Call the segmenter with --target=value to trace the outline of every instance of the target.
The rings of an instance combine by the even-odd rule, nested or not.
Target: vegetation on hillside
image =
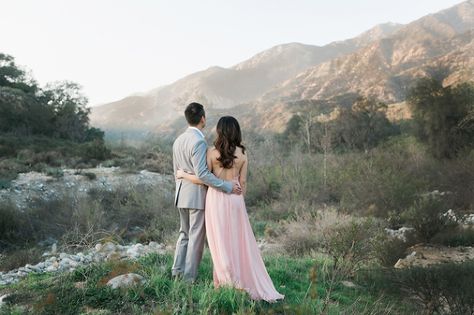
[[[31,75],[17,65],[13,57],[0,52],[0,187],[5,187],[11,179],[15,178],[17,173],[32,170],[46,171],[48,167],[69,166],[75,166],[79,164],[96,165],[98,161],[106,159],[111,154],[104,144],[104,132],[99,129],[90,126],[89,121],[90,108],[86,107],[88,100],[81,92],[80,86],[73,82],[66,81],[50,83],[41,88]]]

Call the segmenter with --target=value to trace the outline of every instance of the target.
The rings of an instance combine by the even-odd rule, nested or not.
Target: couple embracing
[[[186,108],[185,115],[189,128],[174,141],[173,148],[173,166],[176,177],[176,187],[175,204],[179,210],[180,218],[180,227],[172,271],[174,277],[183,277],[186,281],[194,282],[197,276],[198,267],[202,257],[206,235],[213,263],[213,277],[215,287],[227,285],[247,291],[252,299],[272,302],[285,298],[275,288],[266,270],[249,221],[244,200],[246,189],[248,162],[246,151],[242,143],[240,126],[235,118],[229,116],[221,117],[216,127],[217,135],[213,149],[208,149],[202,130],[206,124],[205,110],[200,103],[191,103]]]

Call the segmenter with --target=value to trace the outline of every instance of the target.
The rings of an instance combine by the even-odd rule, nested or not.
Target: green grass
[[[191,286],[182,281],[173,280],[170,273],[172,258],[171,254],[161,255],[153,254],[134,262],[109,262],[85,267],[68,274],[59,275],[49,274],[35,274],[12,286],[0,288],[0,295],[10,293],[7,306],[1,310],[0,314],[83,314],[87,312],[94,314],[320,314],[327,286],[324,275],[320,275],[324,260],[308,258],[266,257],[265,262],[269,273],[278,291],[285,295],[284,301],[273,304],[252,301],[245,292],[226,287],[218,289],[213,288],[211,256],[206,252],[200,266],[198,282]],[[327,309],[327,314],[413,314],[413,309],[401,307],[400,300],[396,297],[383,297],[364,287],[346,288],[341,285],[337,285],[330,298],[331,303]],[[144,276],[147,280],[145,285],[127,290],[113,290],[104,285],[113,276],[133,271]],[[310,271],[315,266],[317,271],[316,276],[310,276]],[[79,282],[85,283],[82,288],[76,287]]]

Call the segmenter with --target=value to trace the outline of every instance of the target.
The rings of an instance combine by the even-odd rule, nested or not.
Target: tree
[[[54,114],[53,125],[54,123],[56,136],[63,138],[81,142],[86,140],[88,136],[89,122],[89,117],[90,109],[86,107],[88,100],[81,92],[81,87],[76,83],[68,81],[62,81],[46,85],[48,86],[43,91],[42,96],[43,102],[45,102],[52,107]]]
[[[383,103],[372,97],[359,97],[351,108],[341,109],[338,118],[334,120],[332,124],[334,129],[336,145],[340,148],[354,150],[367,150],[376,146],[384,140],[398,132],[397,128],[388,120],[385,114],[386,104]]]
[[[51,121],[53,114],[50,108],[38,101],[36,97],[23,91],[24,90],[8,87],[0,87],[0,132],[12,132],[18,135],[25,135],[38,134],[51,135],[52,130]]]
[[[30,77],[21,69],[16,65],[12,56],[6,54],[0,53],[0,87],[8,87],[12,88],[19,89],[26,93],[33,94],[38,90],[38,86],[36,82]]]
[[[427,144],[430,151],[437,158],[452,158],[456,156],[465,149],[470,149],[474,147],[474,118],[472,113],[474,110],[474,87],[473,83],[465,83],[455,86],[451,86],[443,87],[441,80],[430,78],[424,78],[419,80],[415,86],[411,89],[408,98],[408,103],[411,109],[416,126],[416,136],[423,142]]]

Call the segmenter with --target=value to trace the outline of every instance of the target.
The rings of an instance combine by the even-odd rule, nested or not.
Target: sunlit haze
[[[461,2],[457,0],[400,0],[394,1],[364,0],[360,1],[336,0],[330,1],[290,0],[175,1],[141,0],[137,1],[97,0],[68,1],[52,0],[34,1],[18,0],[12,1],[0,0],[0,51],[14,56],[17,62],[33,72],[35,78],[42,84],[57,80],[72,80],[81,84],[92,105],[113,101],[134,93],[144,91],[170,83],[186,75],[215,65],[229,67],[275,45],[292,42],[319,45],[352,37],[380,23],[390,22],[407,23],[427,14],[436,12]]]

